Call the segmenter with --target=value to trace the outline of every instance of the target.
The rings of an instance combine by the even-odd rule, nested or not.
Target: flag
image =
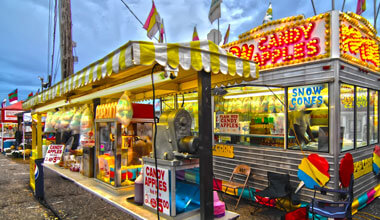
[[[144,25],[143,28],[147,30],[147,35],[150,39],[159,31],[161,23],[161,19],[159,14],[156,9],[154,2],[153,0],[152,2],[152,8]]]
[[[228,43],[230,28],[230,24],[229,24],[228,28],[224,37],[224,41],[223,44],[227,44]]]
[[[35,94],[36,95],[38,95],[40,93],[40,89],[39,88]]]
[[[28,98],[29,100],[32,96],[33,98],[33,92],[31,92],[28,96],[27,100]]]
[[[268,8],[265,16],[263,20],[263,24],[264,23],[271,21],[272,21],[272,16],[273,18],[272,13],[272,7],[271,3],[269,3],[269,7]]]
[[[356,14],[361,15],[366,9],[366,0],[358,0],[357,5]]]
[[[198,33],[197,32],[196,26],[194,26],[193,34],[192,39],[192,41],[199,41]]]
[[[209,16],[209,22],[210,20],[211,24],[217,19],[221,17],[221,9],[220,5],[222,2],[222,0],[212,0],[210,8],[208,18]]]
[[[160,26],[159,42],[159,43],[163,43],[164,41],[164,31],[165,33],[164,29],[164,25],[163,18]]]
[[[7,99],[5,99],[7,98],[3,99],[1,106],[1,108],[4,108],[6,104]]]
[[[18,89],[15,89],[15,90],[8,94],[9,103],[12,104],[18,101]]]

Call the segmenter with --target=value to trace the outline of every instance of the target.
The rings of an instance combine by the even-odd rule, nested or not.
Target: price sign
[[[169,170],[160,168],[156,171],[155,166],[144,165],[144,204],[152,208],[157,209],[157,205],[160,212],[166,214],[170,216],[170,212],[171,212],[170,208],[169,185]],[[159,189],[159,200],[157,203],[157,184]],[[157,178],[158,176],[158,184],[157,182]]]
[[[44,163],[49,164],[56,164],[60,162],[64,149],[65,145],[49,145],[45,156]]]

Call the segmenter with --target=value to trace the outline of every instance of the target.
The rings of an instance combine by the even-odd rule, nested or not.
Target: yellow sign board
[[[230,158],[234,158],[234,147],[231,145],[217,144],[213,146],[213,156],[217,156]]]
[[[372,162],[373,158],[371,157],[372,158],[367,158],[363,160],[355,162],[354,165],[354,179],[356,179],[368,173],[372,172]]]

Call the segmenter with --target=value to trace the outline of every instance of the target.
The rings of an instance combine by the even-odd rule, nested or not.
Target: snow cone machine
[[[148,157],[143,157],[144,169],[144,207],[154,210],[158,207],[160,212],[164,215],[179,218],[189,217],[198,213],[200,205],[199,176],[199,161],[198,157],[199,139],[191,134],[191,130],[192,118],[189,112],[183,109],[178,109],[162,113],[159,124],[157,122],[156,145],[157,171],[155,165],[154,152]],[[157,200],[157,183],[158,185],[159,203]]]

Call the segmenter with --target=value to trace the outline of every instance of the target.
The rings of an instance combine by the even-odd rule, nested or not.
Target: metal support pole
[[[341,140],[344,138],[340,136],[341,132],[340,131],[341,127],[340,116],[341,112],[340,107],[340,84],[339,80],[340,72],[340,65],[338,61],[335,61],[332,65],[334,72],[334,78],[335,78],[333,83],[329,83],[329,116],[330,114],[329,121],[329,154],[333,156],[333,164],[332,168],[334,175],[334,180],[333,178],[334,185],[334,189],[339,189],[339,158],[341,151]]]
[[[344,8],[346,0],[343,1],[341,12],[342,11],[343,13],[344,9]]]
[[[376,22],[377,18],[376,13],[377,15],[376,4],[376,0],[373,1],[374,13],[374,27],[376,31]]]
[[[199,120],[199,129],[200,147],[199,151],[200,163],[200,205],[201,219],[204,220],[213,219],[214,215],[213,198],[213,182],[212,143],[212,133],[211,106],[211,74],[206,72],[203,70],[198,72],[198,96],[199,114],[198,112]]]
[[[312,5],[314,13],[314,15],[317,15],[314,3],[314,0],[311,0]]]
[[[36,159],[38,159],[43,158],[42,151],[42,135],[43,137],[42,130],[42,120],[41,113],[38,113],[37,116],[37,145],[36,154],[37,152]]]
[[[335,10],[335,0],[332,0],[332,10]]]

